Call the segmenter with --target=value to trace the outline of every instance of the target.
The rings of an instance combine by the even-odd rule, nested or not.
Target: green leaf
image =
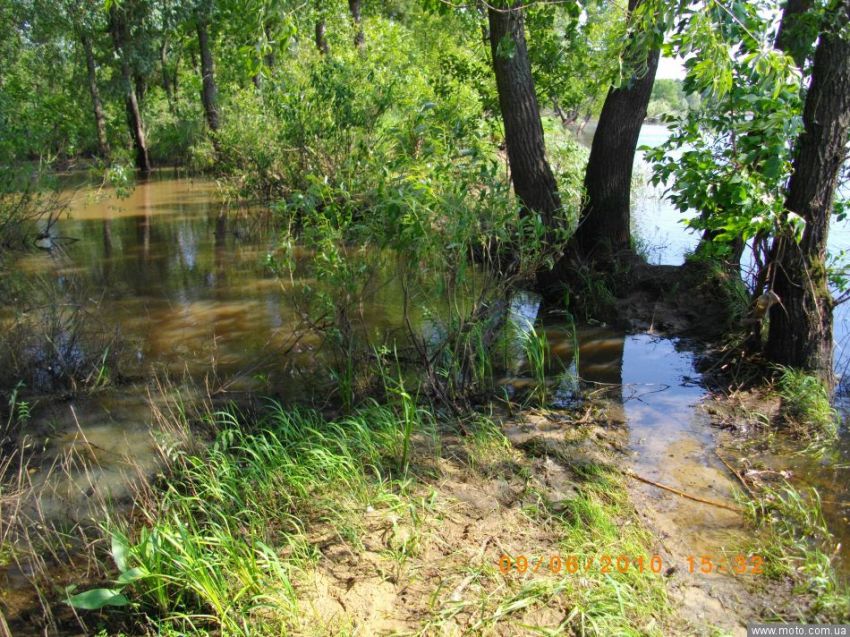
[[[68,602],[72,607],[87,610],[98,610],[108,606],[120,607],[129,605],[129,600],[118,590],[100,588],[91,590],[69,597]]]
[[[114,533],[111,538],[111,553],[114,561],[118,569],[123,572],[128,570],[129,566],[128,557],[128,547],[124,539]]]
[[[139,567],[137,567],[123,572],[122,573],[115,582],[121,585],[126,585],[147,577],[148,573],[146,569]]]

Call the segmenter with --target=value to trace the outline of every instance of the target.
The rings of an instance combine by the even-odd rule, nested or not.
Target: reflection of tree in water
[[[227,216],[225,211],[221,210],[215,220],[214,261],[214,268],[211,274],[211,286],[217,290],[223,289],[227,279],[229,261],[228,256],[226,243],[227,221]]]
[[[521,396],[535,381],[528,351],[531,341],[539,337],[545,340],[545,382],[549,389],[546,404],[558,408],[574,407],[587,391],[604,392],[618,402],[622,400],[622,368],[624,345],[624,336],[622,332],[605,327],[577,326],[572,319],[554,314],[541,317],[541,297],[535,293],[521,291],[514,294],[506,308],[497,347],[492,351],[494,372],[505,377],[499,383],[510,396]],[[426,341],[434,350],[447,336],[447,330],[434,321],[427,321],[422,325]]]

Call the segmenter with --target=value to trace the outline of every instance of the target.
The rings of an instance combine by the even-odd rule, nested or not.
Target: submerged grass
[[[815,488],[798,489],[787,483],[776,486],[763,486],[755,497],[745,501],[745,512],[757,531],[753,540],[752,552],[764,558],[765,575],[774,579],[789,578],[794,585],[794,592],[810,599],[806,621],[843,622],[850,620],[850,586],[837,575],[833,561],[841,546],[835,544],[823,515],[820,497]],[[789,621],[799,621],[798,617],[785,617]]]

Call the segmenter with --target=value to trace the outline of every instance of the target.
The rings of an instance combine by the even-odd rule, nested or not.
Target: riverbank
[[[815,608],[829,561],[810,571],[784,538],[806,536],[806,528],[788,528],[773,540],[763,529],[770,516],[749,514],[730,455],[716,445],[716,418],[697,407],[706,395],[692,342],[672,336],[707,337],[732,315],[734,286],[715,273],[638,262],[617,278],[587,273],[586,315],[542,314],[536,295],[511,292],[482,272],[463,271],[439,294],[378,251],[340,252],[336,270],[323,270],[302,244],[289,246],[296,259],[289,270],[279,267],[281,239],[249,217],[223,209],[212,184],[162,178],[141,183],[127,200],[78,201],[74,219],[64,221],[63,233],[83,238],[62,251],[20,257],[20,275],[52,281],[67,308],[85,308],[103,334],[116,334],[108,351],[71,330],[80,320],[43,322],[57,330],[45,342],[76,344],[56,351],[26,348],[36,370],[59,370],[51,356],[84,363],[81,382],[54,393],[17,393],[11,414],[25,456],[11,456],[2,490],[2,611],[15,629],[66,634],[80,628],[137,634],[171,625],[230,633],[285,629],[297,634],[373,631],[517,633],[531,628],[599,635],[626,624],[631,634],[735,634],[747,619],[773,618],[776,607],[810,619],[837,616],[841,604]],[[99,600],[122,604],[98,612],[67,606],[68,597],[103,587]],[[342,340],[319,311],[304,319],[314,299],[327,301],[351,340]],[[466,257],[446,261],[445,247],[435,241],[437,272],[453,274]],[[328,276],[352,296],[315,297],[317,282]],[[423,383],[421,351],[442,367]],[[744,573],[703,573],[703,558]],[[781,568],[756,568],[767,551]],[[514,569],[498,569],[504,554]],[[297,411],[306,404],[322,416]],[[128,539],[112,546],[116,531]]]
[[[543,629],[573,634],[698,635],[740,634],[747,620],[787,618],[825,621],[843,618],[840,587],[832,604],[824,605],[823,583],[798,552],[806,540],[786,541],[793,529],[768,516],[747,514],[764,503],[741,494],[733,473],[705,459],[715,451],[710,421],[689,410],[701,389],[685,380],[690,362],[682,357],[668,377],[686,382],[665,388],[646,375],[635,383],[627,359],[621,385],[587,386],[574,406],[552,410],[509,402],[457,419],[439,417],[403,401],[364,407],[347,416],[326,416],[270,404],[253,413],[162,395],[152,406],[158,415],[150,441],[160,462],[154,471],[127,457],[125,475],[135,475],[126,498],[115,500],[98,479],[108,459],[98,442],[80,436],[74,457],[88,461],[71,470],[91,506],[69,532],[60,525],[30,536],[32,554],[45,550],[38,542],[53,543],[53,556],[28,567],[41,598],[2,596],[12,634],[66,633],[79,629],[106,634],[209,630],[230,634],[456,633],[513,634]],[[676,360],[673,341],[638,334],[644,371],[653,356]],[[7,544],[3,560],[19,564],[23,576],[30,556]],[[664,487],[702,498],[699,503]],[[650,439],[652,431],[665,431],[664,438]],[[74,594],[78,610],[64,603]],[[665,424],[680,421],[678,432]],[[84,609],[107,603],[102,611]]]

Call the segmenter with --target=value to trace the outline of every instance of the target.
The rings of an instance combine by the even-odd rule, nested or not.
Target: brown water
[[[122,342],[129,343],[124,372],[129,377],[144,378],[152,368],[201,380],[210,377],[224,393],[257,392],[294,400],[305,396],[321,369],[316,363],[320,343],[307,337],[294,341],[300,317],[283,282],[265,265],[267,255],[276,251],[276,239],[264,214],[241,214],[224,208],[214,183],[162,174],[138,184],[129,199],[120,200],[81,189],[74,194],[69,217],[58,224],[57,235],[75,239],[56,250],[26,256],[17,264],[21,271],[50,280],[59,288],[97,303],[97,316],[108,329],[119,328]],[[626,335],[601,327],[582,327],[574,337],[571,327],[549,322],[545,328],[554,359],[549,372],[562,372],[553,393],[555,405],[567,405],[577,398],[575,376],[615,392],[628,428],[632,470],[648,478],[709,499],[730,501],[734,484],[714,453],[714,434],[706,416],[696,406],[705,394],[693,365],[693,354],[676,342],[646,334]],[[120,498],[128,473],[155,466],[150,435],[150,412],[143,386],[130,384],[86,398],[36,409],[36,426],[51,432],[47,446],[58,455],[70,447],[83,446],[98,456],[96,480],[80,484],[77,475],[51,488],[44,501],[45,509],[77,519],[90,513],[85,505],[93,488]],[[744,542],[742,520],[738,514],[686,501],[655,488],[639,486],[636,493],[664,513],[685,553],[739,553]],[[363,320],[374,333],[388,334],[401,323],[398,290],[389,285],[363,312]],[[844,466],[821,467],[803,463],[798,474],[827,490],[834,502],[850,500]],[[847,541],[847,508],[826,505],[827,516],[838,537]],[[534,321],[538,305],[531,295],[514,303],[514,313]],[[514,370],[516,377],[529,373],[520,359]],[[574,355],[574,341],[579,341],[578,362]]]
[[[296,320],[293,309],[282,303],[283,285],[263,264],[265,256],[274,248],[274,240],[264,227],[262,217],[246,219],[224,210],[213,182],[179,180],[162,176],[140,184],[128,199],[94,198],[88,190],[77,191],[70,204],[70,218],[59,225],[58,234],[77,240],[57,250],[28,256],[18,264],[23,271],[47,276],[79,297],[80,291],[97,304],[98,314],[120,328],[122,339],[130,343],[137,363],[153,363],[171,373],[188,372],[195,379],[215,370],[232,377],[242,371],[249,386],[252,376],[281,369],[268,361],[286,345]]]

